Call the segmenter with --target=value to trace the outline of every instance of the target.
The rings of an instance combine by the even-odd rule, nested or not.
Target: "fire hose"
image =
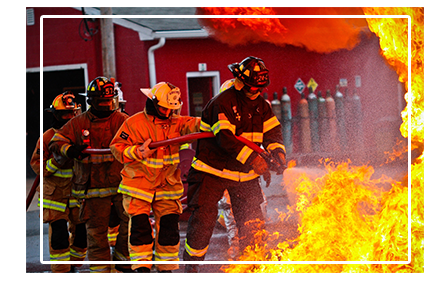
[[[170,145],[176,143],[187,143],[199,139],[208,138],[212,138],[216,136],[211,132],[197,132],[165,140],[157,141],[149,143],[149,148],[156,148]],[[248,140],[241,136],[235,136],[237,139],[256,152],[265,159],[267,163],[273,167],[277,174],[282,174],[286,166],[281,165],[276,161],[263,149],[259,146],[253,142]],[[38,185],[40,180],[40,176],[38,174],[27,197],[26,204],[26,211],[27,211],[34,196]],[[110,154],[111,152],[110,148],[98,149],[86,148],[82,153],[93,154]]]

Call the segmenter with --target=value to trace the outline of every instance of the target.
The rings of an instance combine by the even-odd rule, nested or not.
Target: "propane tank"
[[[337,141],[337,128],[336,119],[335,102],[331,95],[330,90],[327,90],[326,94],[325,103],[326,108],[327,112],[328,122],[329,142],[328,147],[329,151],[333,153],[340,150]]]
[[[300,119],[300,135],[301,151],[304,153],[308,153],[312,152],[311,137],[311,133],[309,113],[309,106],[308,102],[305,97],[304,93],[301,93],[301,98],[298,104],[298,112]]]
[[[287,93],[287,87],[283,87],[283,94],[281,98],[281,116],[282,120],[283,140],[286,149],[286,153],[288,154],[292,152],[292,120],[291,105],[291,101],[290,97]]]
[[[339,142],[339,146],[342,151],[346,151],[347,149],[347,140],[346,123],[346,119],[343,94],[341,93],[339,89],[339,85],[336,85],[336,91],[334,97],[335,105],[336,117],[336,121],[338,130]]]
[[[318,105],[317,98],[313,91],[312,87],[309,87],[309,93],[307,97],[307,99],[309,110],[310,123],[311,135],[312,148],[314,152],[318,152],[319,150],[319,136],[318,115]]]
[[[281,103],[278,99],[278,97],[277,92],[274,92],[273,95],[273,99],[271,102],[273,112],[281,124],[282,119],[281,110]]]

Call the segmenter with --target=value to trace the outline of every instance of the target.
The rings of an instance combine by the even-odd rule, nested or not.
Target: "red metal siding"
[[[243,46],[230,47],[213,39],[168,39],[163,47],[155,51],[156,76],[157,82],[168,81],[180,87],[184,104],[181,114],[187,114],[188,107],[186,73],[198,71],[198,63],[207,63],[207,71],[220,71],[220,83],[232,77],[226,65],[235,62],[239,62],[246,57],[252,55],[262,58],[270,70],[271,83],[266,90],[271,101],[275,91],[281,98],[283,86],[286,86],[292,101],[292,116],[296,115],[298,102],[300,97],[294,86],[297,79],[301,78],[305,84],[312,78],[318,83],[317,91],[321,90],[324,96],[328,88],[333,94],[340,78],[348,79],[349,96],[351,96],[355,87],[354,76],[361,75],[362,87],[357,90],[363,105],[365,122],[368,128],[366,144],[374,144],[374,133],[379,125],[377,120],[388,117],[399,117],[397,93],[398,78],[396,74],[387,64],[381,56],[377,36],[371,35],[362,37],[360,44],[352,50],[343,50],[327,54],[320,54],[289,45],[282,47],[267,43],[250,44]],[[79,27],[81,19],[66,18],[62,19],[44,19],[44,66],[87,63],[89,81],[102,73],[100,32],[90,41],[84,41],[79,35]],[[139,88],[149,87],[148,61],[147,52],[151,46],[157,44],[158,40],[141,42],[137,32],[115,24],[116,80],[123,83],[124,98],[128,101],[126,110],[131,114],[143,109],[146,98],[140,93]],[[34,8],[36,25],[27,27],[27,67],[39,67],[39,24],[41,14],[77,15],[82,13],[72,8]]]

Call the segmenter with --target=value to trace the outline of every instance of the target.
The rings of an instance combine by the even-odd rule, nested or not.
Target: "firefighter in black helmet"
[[[233,85],[214,97],[205,107],[202,112],[201,131],[214,132],[215,138],[199,139],[194,160],[188,176],[188,206],[191,210],[191,215],[189,219],[183,259],[187,261],[203,261],[205,256],[217,217],[217,204],[226,190],[228,191],[240,238],[240,250],[243,251],[246,246],[254,244],[253,236],[256,231],[264,226],[264,220],[260,204],[264,201],[260,184],[260,174],[267,178],[269,166],[263,157],[239,141],[235,136],[241,136],[265,148],[281,165],[285,165],[285,149],[283,143],[281,127],[269,104],[260,94],[265,87],[269,85],[269,71],[261,59],[252,56],[246,58],[240,63],[233,63],[228,66],[235,78]],[[198,272],[198,267],[194,264],[188,264],[185,268],[185,272]]]
[[[117,111],[118,103],[118,95],[115,90],[114,81],[105,77],[97,77],[88,84],[86,96],[88,104],[92,106],[84,113],[73,118],[56,133],[50,142],[49,146],[52,151],[74,160],[74,172],[72,180],[72,195],[82,200],[81,213],[82,220],[85,221],[87,232],[87,253],[90,263],[90,272],[99,273],[111,272],[111,264],[93,264],[93,261],[129,261],[128,242],[128,217],[124,212],[122,205],[122,196],[117,191],[121,179],[120,172],[124,166],[116,160],[112,154],[83,154],[83,150],[88,147],[95,149],[107,149],[114,136],[128,115]],[[112,204],[117,211],[120,221],[119,233],[117,237],[115,249],[112,258],[107,234],[111,208]],[[124,272],[131,272],[131,265],[116,264],[115,269]]]

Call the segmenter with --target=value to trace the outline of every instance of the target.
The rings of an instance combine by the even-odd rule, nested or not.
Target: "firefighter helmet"
[[[141,88],[141,92],[145,95],[151,100],[152,100],[156,109],[158,113],[162,116],[168,117],[170,114],[165,111],[161,108],[173,110],[179,109],[182,105],[180,89],[172,84],[167,82],[160,82],[150,89]]]
[[[80,94],[87,96],[87,103],[91,105],[94,108],[99,111],[115,111],[118,107],[118,94],[115,88],[114,81],[102,76],[100,76],[91,81],[88,86],[86,94]]]
[[[57,95],[49,108],[45,109],[45,111],[53,113],[54,117],[59,121],[63,120],[67,120],[81,113],[80,112],[81,105],[76,103],[74,100],[75,97],[71,91],[67,91],[62,94]]]
[[[266,67],[262,59],[251,56],[249,56],[239,63],[235,63],[228,65],[229,69],[235,77],[239,78],[244,84],[250,87],[254,87],[261,88],[267,87],[270,83],[269,76],[269,71]]]

